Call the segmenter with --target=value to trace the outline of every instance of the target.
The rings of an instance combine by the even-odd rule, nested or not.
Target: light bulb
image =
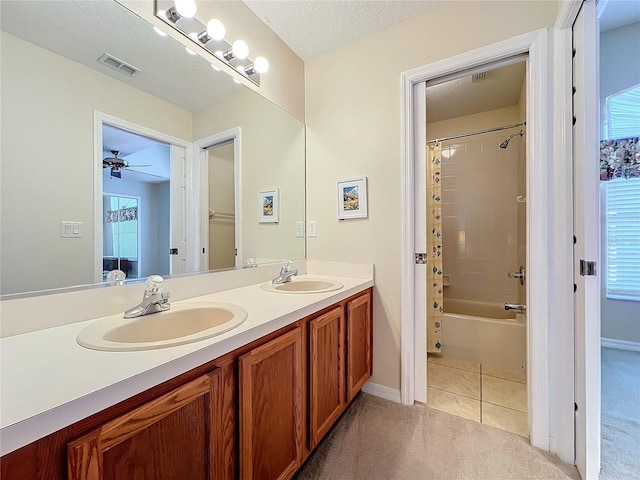
[[[264,57],[260,56],[258,56],[254,61],[253,65],[256,72],[261,74],[267,72],[269,68],[269,64],[268,60]]]
[[[232,52],[235,57],[241,59],[247,59],[249,52],[249,48],[247,44],[242,40],[236,40],[233,44],[232,48]]]
[[[219,41],[223,39],[226,33],[226,30],[223,24],[220,20],[213,18],[208,21],[206,30],[209,37],[215,41]]]
[[[197,8],[195,0],[175,0],[175,6],[177,13],[183,17],[187,18],[191,18],[195,16]]]

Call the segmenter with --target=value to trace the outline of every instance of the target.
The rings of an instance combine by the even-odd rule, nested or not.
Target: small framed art
[[[274,190],[262,191],[259,192],[259,223],[279,223],[279,195],[278,188]]]
[[[360,177],[354,179],[343,181],[339,181],[337,185],[338,219],[342,220],[356,218],[365,218],[368,216],[367,209],[367,177]]]

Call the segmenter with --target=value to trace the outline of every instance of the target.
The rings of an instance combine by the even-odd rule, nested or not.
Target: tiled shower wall
[[[470,137],[443,144],[442,163],[443,272],[450,277],[450,286],[444,289],[444,297],[495,303],[518,302],[518,281],[507,277],[507,272],[519,270],[518,243],[518,209],[523,209],[525,205],[517,203],[518,191],[518,162],[521,150],[521,137],[513,137],[507,149],[500,149],[498,145],[517,129]]]

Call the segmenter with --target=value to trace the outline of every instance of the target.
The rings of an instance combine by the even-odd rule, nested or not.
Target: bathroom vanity
[[[51,480],[153,478],[251,479],[262,480],[291,478],[358,393],[372,373],[372,279],[333,277],[345,284],[341,290],[322,293],[291,294],[267,292],[254,285],[196,298],[233,301],[247,309],[249,316],[245,323],[220,337],[152,352],[95,352],[76,345],[78,355],[86,355],[86,361],[112,362],[112,367],[117,368],[124,355],[130,362],[155,360],[156,366],[147,363],[137,375],[121,381],[124,386],[110,385],[85,397],[100,397],[104,408],[4,455],[0,462],[2,479],[44,479]],[[161,370],[167,379],[134,395],[109,404],[108,398],[123,397],[127,382],[141,381]],[[66,418],[73,419],[74,400],[42,414],[56,417],[56,409]],[[169,378],[172,364],[191,367]],[[172,361],[161,360],[162,351],[175,353]],[[69,330],[76,333],[88,321]],[[37,376],[24,381],[39,382]]]

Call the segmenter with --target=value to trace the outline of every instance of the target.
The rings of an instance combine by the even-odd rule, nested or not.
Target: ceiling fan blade
[[[132,165],[131,165],[127,164],[124,168],[141,167],[149,167],[154,166],[150,164]]]

